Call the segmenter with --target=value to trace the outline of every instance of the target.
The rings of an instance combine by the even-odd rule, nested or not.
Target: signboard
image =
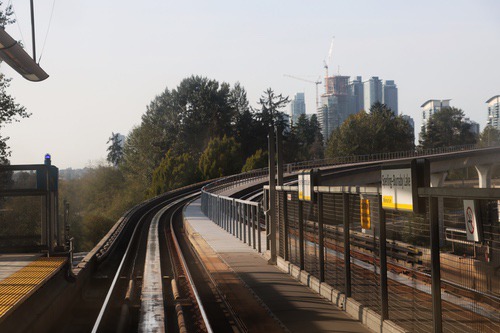
[[[477,215],[475,207],[475,203],[474,200],[464,200],[464,207],[465,225],[466,229],[467,239],[469,241],[480,242],[479,233],[477,219]]]
[[[361,225],[362,229],[367,229],[367,230],[371,229],[370,207],[370,203],[369,199],[360,199],[360,215]]]
[[[412,168],[402,168],[400,169],[383,169],[381,175],[382,197],[382,207],[387,210],[400,210],[414,212],[414,193],[416,185],[412,175]]]
[[[313,199],[313,190],[314,186],[313,181],[313,170],[301,170],[298,176],[298,199],[302,201],[312,201]]]

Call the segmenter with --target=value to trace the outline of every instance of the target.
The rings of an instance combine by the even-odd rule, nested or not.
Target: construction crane
[[[327,59],[322,62],[324,62],[324,66],[326,74],[326,76],[324,77],[328,78],[329,77],[328,70],[329,66],[331,63],[332,58],[333,54],[333,45],[335,36],[333,36],[332,39],[329,50]]]
[[[299,80],[306,82],[315,84],[316,86],[316,109],[320,108],[319,107],[319,103],[318,86],[322,83],[319,79],[321,78],[319,76],[317,81],[313,81],[306,79],[290,75],[286,74],[284,74],[284,76]]]

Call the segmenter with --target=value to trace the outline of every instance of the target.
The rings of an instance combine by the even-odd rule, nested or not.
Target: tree
[[[312,115],[309,120],[305,115],[300,115],[297,121],[293,126],[290,134],[285,143],[285,154],[290,161],[302,161],[323,158],[323,137],[321,133],[320,126],[318,121],[316,115]]]
[[[496,146],[500,145],[500,131],[496,128],[490,125],[489,125],[484,128],[482,133],[480,134],[479,141],[481,146],[483,147]]]
[[[240,152],[240,145],[231,137],[224,136],[222,139],[218,138],[215,138],[210,141],[207,147],[201,156],[199,162],[199,166],[203,179],[207,180],[233,174],[240,172],[242,165],[242,160]]]
[[[10,79],[7,78],[0,72],[0,130],[6,124],[8,124],[14,121],[19,121],[19,118],[27,118],[31,115],[26,112],[25,108],[16,103],[14,98],[8,94],[7,89],[10,84]],[[10,152],[7,143],[8,137],[2,137],[0,132],[0,164],[8,164],[9,162]],[[7,24],[11,24],[15,22],[11,17],[13,13],[11,4],[3,10],[0,9],[0,27],[4,29]],[[0,6],[2,6],[2,2],[0,0]]]
[[[256,169],[264,168],[268,166],[268,152],[261,149],[259,149],[251,156],[246,159],[246,162],[241,171],[242,172],[247,172]]]
[[[112,136],[108,139],[107,144],[109,144],[107,151],[108,151],[107,160],[110,163],[115,167],[119,165],[122,160],[123,156],[123,136],[119,134],[121,133],[116,133],[116,134],[112,132]]]
[[[379,103],[375,103],[371,108],[369,113],[362,111],[348,117],[346,121],[338,128],[333,131],[328,141],[326,149],[326,156],[330,158],[336,157],[379,153],[410,150],[414,149],[414,142],[413,131],[410,124],[400,116],[396,116],[386,105]]]
[[[152,197],[171,190],[197,182],[200,178],[197,163],[191,154],[185,153],[178,155],[177,156],[171,148],[167,153],[159,165],[155,170],[153,174],[152,184],[148,192],[148,196]]]
[[[424,149],[429,148],[446,147],[476,143],[477,139],[474,133],[471,132],[471,125],[463,120],[464,116],[464,112],[460,109],[453,107],[445,107],[435,113],[430,117],[426,126],[422,130],[420,134],[420,144]]]

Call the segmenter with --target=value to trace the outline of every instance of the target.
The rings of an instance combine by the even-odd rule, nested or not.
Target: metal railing
[[[207,192],[202,192],[202,211],[207,217],[222,228],[261,253],[262,249],[267,247],[261,243],[266,241],[266,237],[262,237],[262,232],[266,229],[263,223],[263,212],[259,203],[246,200],[242,200],[219,195],[214,195]]]

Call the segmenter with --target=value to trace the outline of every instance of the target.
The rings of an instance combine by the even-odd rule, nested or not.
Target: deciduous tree
[[[396,116],[392,111],[383,104],[379,103],[375,103],[370,110],[370,114],[362,111],[350,116],[341,126],[333,131],[327,145],[326,152],[326,156],[330,158],[337,157],[399,151],[410,150],[414,148],[413,137],[413,132],[410,124],[400,116]]]
[[[474,133],[471,132],[471,124],[464,122],[464,112],[460,109],[453,107],[445,107],[435,113],[430,117],[426,126],[422,131],[420,135],[420,145],[424,148],[431,148],[446,147],[476,143],[477,139]]]

